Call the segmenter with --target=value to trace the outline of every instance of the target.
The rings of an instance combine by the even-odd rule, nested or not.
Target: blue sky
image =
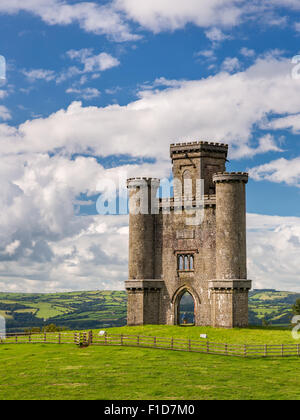
[[[126,216],[97,216],[95,202],[109,179],[137,175],[170,177],[169,143],[202,140],[225,142],[230,145],[229,171],[249,171],[251,177],[248,187],[248,255],[249,275],[256,286],[300,291],[298,259],[300,254],[300,67],[298,79],[296,55],[300,54],[300,0],[275,0],[247,2],[243,0],[165,0],[155,1],[123,0],[86,2],[54,0],[12,0],[8,3],[0,0],[0,53],[7,61],[6,81],[0,85],[0,127],[1,179],[3,219],[0,223],[0,289],[8,291],[48,291],[98,289],[122,289],[127,273],[128,220]]]

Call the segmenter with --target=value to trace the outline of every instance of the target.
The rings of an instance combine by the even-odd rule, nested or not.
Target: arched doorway
[[[191,294],[187,291],[185,291],[181,296],[178,303],[178,312],[177,319],[178,325],[194,325],[195,323],[195,304],[194,299]]]
[[[185,316],[187,320],[188,325],[198,325],[200,316],[199,311],[200,311],[201,301],[199,296],[195,289],[194,289],[189,285],[183,285],[175,291],[171,300],[172,310],[173,315],[172,320],[172,325],[183,325],[183,319],[182,315],[186,314]]]

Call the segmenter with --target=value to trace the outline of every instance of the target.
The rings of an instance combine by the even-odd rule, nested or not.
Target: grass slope
[[[284,327],[253,327],[242,329],[226,329],[209,327],[179,326],[149,325],[144,326],[113,328],[104,329],[109,333],[116,334],[123,334],[142,335],[149,336],[182,338],[200,340],[200,334],[207,334],[208,341],[217,343],[238,344],[294,344],[298,342],[293,339],[291,332],[292,326],[288,329]]]
[[[72,345],[22,344],[18,345],[0,345],[0,399],[34,399],[38,400],[43,399],[90,399],[122,399],[129,400],[148,399],[179,400],[192,399],[196,400],[207,399],[213,400],[222,399],[253,399],[284,400],[300,399],[299,378],[299,358],[271,359],[249,359],[181,352],[137,348],[93,346],[81,349]],[[241,342],[269,342],[275,344],[290,340],[290,332],[282,330],[219,330],[182,327],[162,327],[149,326],[141,328],[111,328],[109,332],[142,333],[146,335],[188,337],[195,338],[201,332],[206,331],[214,341]]]

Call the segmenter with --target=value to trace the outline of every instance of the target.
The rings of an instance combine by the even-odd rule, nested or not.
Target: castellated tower
[[[251,281],[247,280],[246,253],[246,207],[245,190],[248,177],[247,173],[226,173],[226,164],[228,146],[224,144],[201,142],[172,144],[170,150],[173,167],[174,189],[174,197],[167,201],[156,198],[160,180],[149,178],[134,178],[128,180],[130,217],[129,226],[129,278],[125,285],[128,295],[128,325],[161,324],[175,325],[179,323],[179,309],[182,296],[187,292],[193,297],[195,325],[211,326],[228,328],[237,327],[244,327],[248,325],[248,292],[251,288]],[[200,218],[189,224],[191,208],[202,213]],[[187,195],[189,204],[188,208],[184,205]],[[202,200],[198,201],[201,192]]]

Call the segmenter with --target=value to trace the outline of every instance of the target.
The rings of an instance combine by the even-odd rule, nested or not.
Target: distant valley
[[[69,329],[86,329],[122,326],[126,324],[127,301],[125,291],[86,291],[80,292],[44,294],[0,293],[0,315],[5,317],[8,332],[18,332],[28,328],[37,327],[41,328],[51,323]],[[289,325],[292,316],[291,305],[300,297],[300,293],[285,292],[272,290],[254,290],[249,293],[249,321],[251,325],[269,324],[274,325]],[[192,308],[186,307],[184,311],[189,312]]]

